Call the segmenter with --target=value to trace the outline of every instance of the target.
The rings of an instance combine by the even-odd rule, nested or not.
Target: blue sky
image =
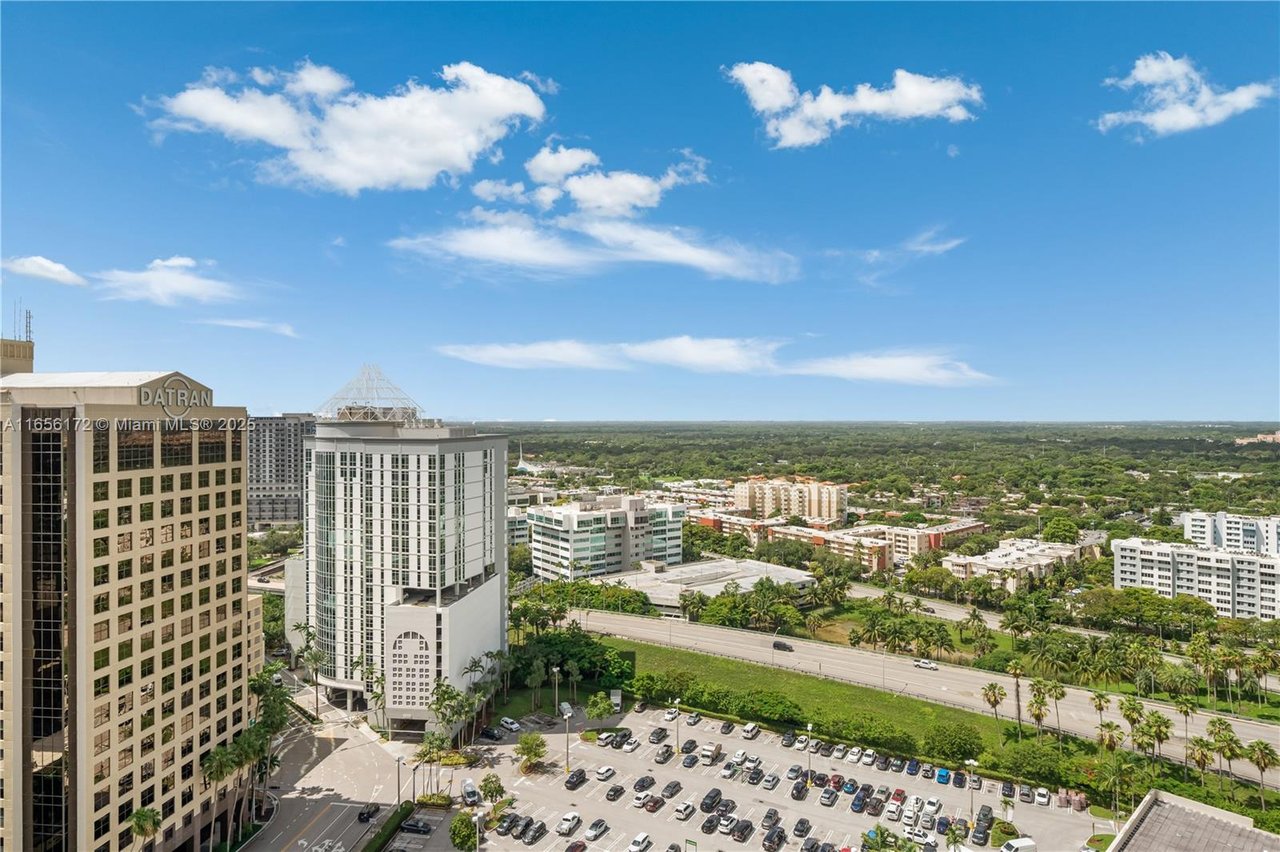
[[[262,413],[315,408],[366,362],[376,362],[432,415],[472,419],[1277,419],[1280,415],[1280,128],[1280,8],[1274,4],[690,5],[4,4],[2,17],[3,315],[7,333],[16,302],[34,311],[39,369],[181,369],[215,388],[216,400]]]

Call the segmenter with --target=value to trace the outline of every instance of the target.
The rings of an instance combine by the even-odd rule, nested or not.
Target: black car
[[[1013,799],[1015,797],[1016,793],[1015,785],[1010,781],[1003,781],[1001,787],[1001,793],[1002,797]]]
[[[884,801],[873,796],[866,804],[865,812],[870,816],[877,817],[882,814],[885,805]]]
[[[509,812],[500,817],[494,829],[496,834],[500,836],[506,836],[511,832],[513,827],[521,818],[519,814],[513,812]]]
[[[646,775],[639,778],[634,782],[633,789],[636,792],[643,792],[654,786],[655,780],[652,776]]]
[[[808,787],[804,781],[800,780],[795,783],[791,790],[790,795],[793,800],[800,801],[805,799],[807,795]]]
[[[582,786],[587,780],[586,771],[580,768],[572,771],[566,778],[564,786],[569,790],[575,790]]]
[[[796,740],[796,735],[794,731],[786,731],[781,738],[781,745],[785,748],[789,748],[793,747]]]
[[[719,817],[714,814],[710,814],[701,824],[701,831],[705,834],[714,834],[718,828],[719,822]]]
[[[653,761],[657,764],[664,764],[670,760],[674,756],[675,752],[670,744],[664,744],[658,751]]]
[[[806,837],[810,832],[812,827],[810,821],[806,818],[800,818],[793,827],[793,835],[797,837]]]
[[[625,788],[620,785],[612,785],[606,793],[606,799],[609,801],[616,801],[622,797],[625,792]]]
[[[882,771],[886,771],[889,767],[891,761],[889,756],[881,753],[878,757],[875,763],[875,768]]]
[[[525,816],[519,818],[513,825],[509,833],[512,839],[519,839],[535,822],[531,816]]]
[[[687,754],[682,760],[682,766],[686,768],[691,768],[697,766],[699,762],[699,758],[697,754]]]
[[[834,844],[827,842],[819,845],[819,852],[836,852],[836,848]]]
[[[720,729],[720,733],[723,735],[731,734],[734,729],[734,723],[727,720],[721,723]]]
[[[682,852],[683,848],[680,844],[672,843],[667,848],[666,852]]]
[[[920,763],[918,759],[913,758],[908,761],[906,768],[906,771],[908,775],[914,776],[918,774],[920,770]]]
[[[430,834],[432,830],[431,823],[422,817],[410,817],[401,824],[401,830],[410,833],[426,835]]]
[[[731,799],[722,799],[716,806],[715,811],[718,816],[723,817],[733,813],[736,809],[736,801]]]
[[[990,805],[983,805],[979,810],[974,825],[980,827],[985,826],[989,828],[993,823],[994,819],[993,810]]]
[[[976,846],[984,846],[988,843],[990,836],[988,827],[979,824],[973,830],[969,837],[967,842]]]
[[[766,834],[762,842],[762,848],[767,852],[778,852],[785,842],[786,836],[785,832],[781,827],[775,826],[768,829]]]
[[[833,754],[836,743],[823,743],[818,750],[819,755],[825,757],[829,757]]]
[[[660,728],[655,728],[650,734],[648,739],[651,744],[658,744],[667,738],[668,732],[666,728]]]
[[[906,763],[905,759],[898,757],[894,757],[891,762],[891,771],[896,772],[901,772],[904,770]]]
[[[753,832],[754,826],[751,820],[739,819],[735,824],[729,835],[737,842],[744,842]]]
[[[806,837],[802,844],[800,852],[816,852],[819,848],[820,844],[816,837]]]
[[[544,821],[539,820],[526,830],[521,838],[523,843],[528,846],[534,845],[546,835],[547,831],[547,827]]]
[[[967,786],[967,778],[964,772],[956,771],[952,773],[952,786],[956,788],[963,789]]]
[[[632,734],[631,730],[627,728],[621,728],[614,733],[614,736],[609,745],[615,749],[621,749],[626,742],[631,738]]]
[[[819,772],[812,775],[812,782],[813,786],[821,788],[827,787],[829,783],[829,775]]]
[[[778,640],[772,642],[772,649],[787,652],[793,652],[794,650],[793,646],[786,642]]]
[[[762,817],[760,826],[764,829],[771,829],[779,824],[780,815],[776,808],[769,808]]]
[[[680,747],[681,754],[690,754],[695,753],[698,749],[698,742],[694,739],[686,739]]]
[[[480,737],[489,741],[498,742],[504,739],[503,735],[499,730],[489,727],[485,727],[480,732]]]
[[[764,777],[764,770],[758,767],[749,773],[746,780],[750,785],[758,785]]]
[[[722,794],[719,788],[711,788],[704,796],[700,804],[700,810],[704,813],[712,813],[721,800]]]
[[[372,802],[365,805],[360,811],[357,816],[358,822],[370,822],[375,815],[380,811],[380,805]]]
[[[674,780],[665,785],[661,792],[662,799],[670,799],[680,793],[682,786],[680,782],[676,780]]]

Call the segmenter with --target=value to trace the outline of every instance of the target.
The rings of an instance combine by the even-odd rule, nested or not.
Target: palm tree
[[[1149,710],[1144,718],[1142,726],[1146,728],[1154,741],[1157,755],[1162,757],[1161,750],[1163,743],[1170,739],[1172,732],[1172,720],[1161,712],[1157,710]]]
[[[1174,698],[1174,707],[1184,718],[1184,740],[1190,743],[1189,730],[1189,718],[1196,713],[1198,702],[1190,696],[1186,695],[1180,695]],[[1184,753],[1184,769],[1183,776],[1185,782],[1187,771],[1187,758]]]
[[[206,753],[201,762],[201,770],[206,786],[214,786],[214,808],[216,811],[217,793],[217,788],[231,773],[236,768],[234,762],[226,747],[218,746]],[[197,847],[200,843],[200,826],[198,826],[197,837]],[[214,846],[213,839],[211,831],[210,848]]]
[[[965,834],[956,824],[952,823],[945,833],[945,839],[948,850],[954,850],[962,848],[963,842],[965,838]]]
[[[321,668],[329,662],[328,656],[322,649],[313,646],[308,648],[303,655],[303,662],[310,674],[315,690],[315,714],[318,720],[320,712],[319,705],[321,687],[318,681],[318,674]]]
[[[992,635],[992,631],[984,625],[981,629],[975,630],[973,642],[974,653],[978,656],[984,656],[995,650],[997,643]]]
[[[1102,748],[1113,753],[1121,746],[1126,736],[1123,730],[1117,722],[1107,721],[1099,725],[1097,735],[1097,741]]]
[[[982,628],[986,627],[986,622],[976,607],[970,609],[968,616],[956,626],[959,628],[962,639],[966,629],[974,631],[975,637],[978,630]]]
[[[1218,766],[1220,785],[1221,791],[1223,778],[1221,774],[1222,762],[1225,756],[1223,751],[1234,750],[1229,744],[1233,739],[1237,745],[1240,742],[1231,725],[1227,720],[1220,717],[1215,717],[1206,724],[1206,732],[1219,759]]]
[[[1145,711],[1145,707],[1140,700],[1132,696],[1123,696],[1118,703],[1118,709],[1121,715],[1129,726],[1131,735],[1136,725],[1143,719]]]
[[[1001,796],[1000,804],[1003,818],[1007,821],[1009,820],[1009,816],[1016,804],[1013,798]]]
[[[1090,700],[1099,716],[1099,724],[1101,725],[1103,721],[1103,712],[1109,708],[1111,703],[1111,697],[1105,691],[1095,690],[1090,694]]]
[[[1205,783],[1204,774],[1207,768],[1213,761],[1215,754],[1214,743],[1208,739],[1201,737],[1195,737],[1188,741],[1186,749],[1186,758],[1198,767],[1200,775],[1200,782],[1203,788]]]
[[[1259,773],[1259,793],[1261,810],[1265,811],[1265,801],[1264,776],[1266,771],[1280,764],[1280,754],[1272,743],[1264,740],[1255,740],[1248,744],[1245,750],[1247,758],[1257,769]]]
[[[1043,721],[1048,716],[1048,707],[1043,694],[1035,694],[1029,702],[1027,707],[1028,713],[1035,723],[1037,732],[1037,740],[1039,740],[1042,734]]]
[[[1055,723],[1059,745],[1060,755],[1062,754],[1063,742],[1063,733],[1060,721],[1059,706],[1058,702],[1066,696],[1066,690],[1063,684],[1055,680],[1047,682],[1046,690],[1046,694],[1054,703]]]
[[[1131,731],[1130,738],[1134,748],[1145,756],[1152,752],[1152,759],[1155,742],[1151,732],[1145,724],[1140,724]]]
[[[805,626],[811,637],[816,638],[817,631],[826,625],[827,621],[822,616],[816,612],[810,612],[805,619]]]
[[[1221,758],[1227,762],[1227,776],[1233,775],[1232,762],[1245,757],[1247,753],[1244,745],[1237,735],[1233,731],[1229,734],[1224,736],[1219,740],[1215,740],[1215,748]],[[1233,784],[1230,794],[1233,801],[1235,788]],[[1220,790],[1222,785],[1220,782]]]
[[[997,682],[991,682],[982,687],[981,692],[984,700],[991,708],[998,726],[999,722],[998,707],[1007,696],[1007,692],[1003,686]]]
[[[1019,743],[1021,740],[1021,729],[1022,725],[1020,687],[1020,679],[1025,673],[1019,660],[1015,659],[1008,664],[1007,673],[1014,678],[1015,684],[1015,704],[1017,715],[1017,732]]]
[[[140,840],[146,840],[155,836],[159,831],[162,821],[161,814],[156,808],[144,807],[133,811],[128,818],[128,824],[134,838]]]
[[[1137,767],[1129,755],[1122,753],[1113,753],[1110,759],[1100,762],[1095,775],[1095,783],[1102,789],[1110,792],[1112,796],[1112,812],[1116,811],[1118,807],[1118,797],[1133,781]],[[1114,723],[1108,723],[1116,726],[1118,731],[1119,726]]]

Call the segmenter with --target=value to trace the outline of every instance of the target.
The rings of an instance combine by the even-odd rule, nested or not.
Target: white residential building
[[[1277,617],[1277,581],[1280,577],[1280,557],[1194,545],[1169,543],[1137,538],[1112,541],[1114,557],[1114,584],[1116,588],[1148,588],[1169,599],[1179,594],[1195,595],[1213,605],[1221,617],[1272,619]]]
[[[529,544],[529,529],[526,509],[513,506],[508,506],[506,518],[507,540],[507,546],[525,545]]]
[[[317,679],[353,707],[357,698],[382,691],[389,725],[421,730],[435,722],[427,704],[435,683],[443,678],[461,686],[469,660],[506,647],[506,437],[421,419],[417,407],[373,367],[368,367],[319,411],[315,435],[307,439],[305,451],[304,530],[306,619],[327,659]],[[382,689],[376,689],[379,675],[386,679]]]
[[[954,542],[986,530],[986,523],[971,519],[957,519],[932,526],[912,527],[892,526],[877,524],[855,526],[849,530],[858,535],[879,538],[890,542],[893,565],[901,566],[910,561],[913,557],[942,547],[946,541]]]
[[[848,503],[847,486],[813,481],[792,481],[784,479],[764,480],[753,479],[734,484],[734,508],[745,511],[758,518],[801,516],[808,517],[831,518],[842,522],[846,515]]]
[[[992,586],[1002,585],[1011,593],[1030,579],[1042,579],[1050,575],[1057,566],[1079,561],[1081,548],[1076,545],[1040,541],[1036,539],[1005,539],[1000,541],[999,547],[984,554],[973,556],[954,554],[943,557],[941,564],[960,580],[984,576]]]
[[[655,560],[669,565],[680,564],[682,551],[681,530],[686,508],[683,504],[650,503],[640,496],[615,495],[561,505],[531,506],[526,513],[534,572],[540,576],[565,579],[615,573],[628,570],[642,560]]]
[[[1200,545],[1245,551],[1274,556],[1280,555],[1280,516],[1259,517],[1238,515],[1229,513],[1187,512],[1182,515],[1185,538]]]

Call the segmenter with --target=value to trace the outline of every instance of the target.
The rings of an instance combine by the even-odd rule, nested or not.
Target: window
[[[146,469],[154,467],[154,431],[150,429],[130,429],[125,423],[117,432],[117,469],[121,471]]]
[[[153,494],[153,477],[149,476],[139,477],[139,496],[145,496]]]
[[[161,431],[161,467],[189,466],[193,463],[192,454],[192,444],[193,432],[189,429],[163,425]]]
[[[139,520],[144,522],[153,520],[154,514],[154,503],[150,502],[139,504]]]
[[[93,473],[109,473],[110,457],[109,453],[110,441],[109,423],[108,425],[95,425],[93,440]]]
[[[107,500],[109,497],[109,483],[105,481],[100,481],[93,484],[93,500],[98,501]]]
[[[132,495],[132,480],[128,479],[121,479],[117,481],[117,498],[122,499],[130,498]]]

